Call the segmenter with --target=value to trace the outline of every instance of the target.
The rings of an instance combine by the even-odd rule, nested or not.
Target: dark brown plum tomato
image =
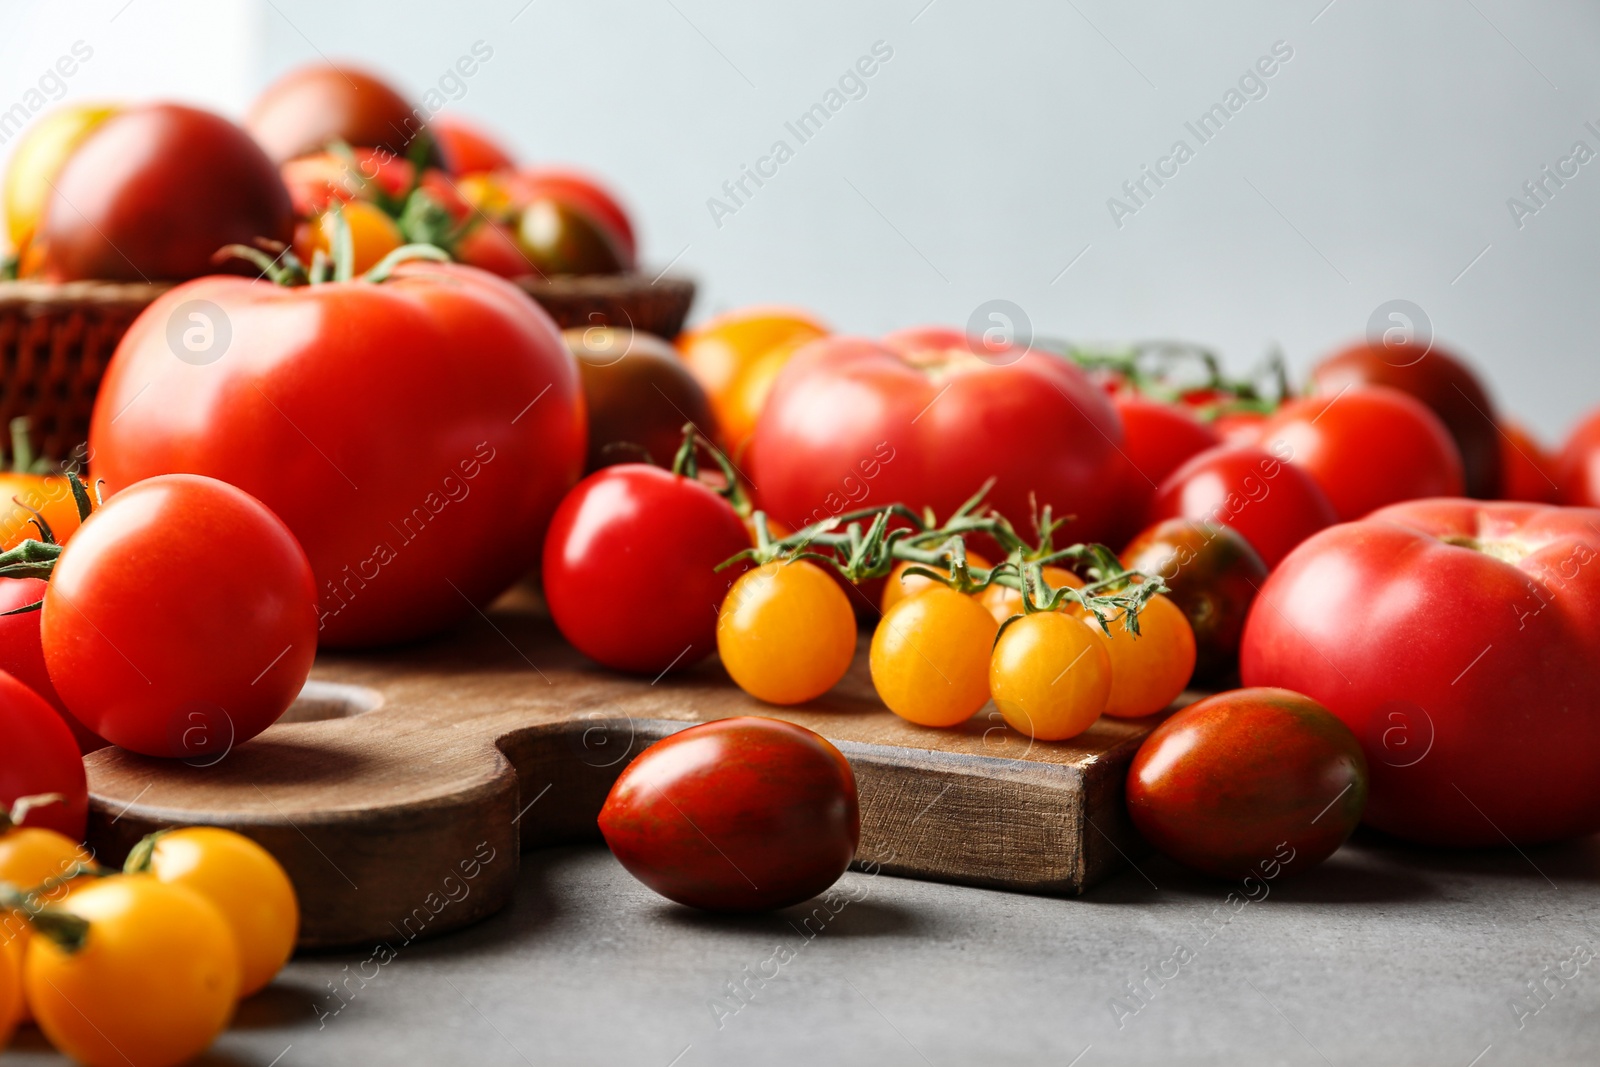
[[[1345,841],[1362,817],[1368,793],[1368,767],[1358,740],[1344,723],[1316,701],[1287,689],[1257,688],[1223,692],[1184,708],[1155,728],[1136,753],[1126,781],[1127,808],[1137,829],[1155,848],[1188,867],[1219,878],[1238,879],[1253,876],[1269,880],[1281,874],[1303,872],[1328,857]]]
[[[533,200],[523,208],[515,231],[517,246],[530,262],[530,272],[542,276],[614,274],[624,270],[626,260],[615,239],[602,225],[580,208],[553,197],[541,197]]]
[[[1481,499],[1499,499],[1503,476],[1501,436],[1495,420],[1495,406],[1487,388],[1466,362],[1435,344],[1360,342],[1322,360],[1312,371],[1312,385],[1318,394],[1333,395],[1348,387],[1378,385],[1398,389],[1423,403],[1440,419],[1457,446],[1463,462],[1466,495]]]
[[[226,244],[251,244],[257,237],[287,243],[294,237],[291,199],[278,170],[244,130],[212,112],[174,104],[153,104],[125,109],[100,124],[74,152],[57,176],[35,241],[43,250],[43,273],[48,280],[176,281],[220,272],[212,257]]]
[[[614,855],[631,874],[655,891],[678,903],[711,911],[765,911],[799,903],[826,891],[848,867],[859,841],[859,806],[854,776],[842,753],[823,737],[803,727],[775,719],[744,716],[693,726],[647,748],[617,779],[599,815],[599,827]]]
[[[400,158],[410,158],[420,135],[427,143],[426,163],[439,166],[441,159],[422,122],[424,112],[377,75],[351,66],[321,63],[295,68],[268,86],[253,103],[244,124],[275,163],[322,151],[338,141],[352,146],[381,149]]]
[[[577,360],[589,415],[587,471],[619,463],[640,461],[646,455],[659,466],[670,466],[681,444],[685,423],[693,423],[702,435],[714,439],[717,427],[706,393],[671,345],[654,335],[622,328],[598,326],[565,330],[562,337]]]
[[[1167,595],[1184,613],[1194,631],[1197,653],[1194,681],[1200,684],[1221,684],[1237,675],[1240,643],[1245,622],[1258,589],[1268,576],[1266,564],[1242,536],[1227,527],[1184,519],[1169,519],[1151,526],[1137,536],[1121,554],[1125,567],[1157,575],[1171,588]]]

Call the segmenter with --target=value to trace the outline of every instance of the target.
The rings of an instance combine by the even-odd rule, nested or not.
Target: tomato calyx
[[[14,502],[32,513],[30,521],[39,531],[40,539],[26,539],[13,548],[0,553],[0,578],[49,578],[64,548],[56,539],[49,524],[41,513],[14,496]],[[78,510],[80,522],[87,519],[93,509],[87,488],[75,472],[68,471],[66,476]],[[0,617],[29,613],[40,610],[43,604],[42,600],[0,613]],[[96,498],[100,496],[100,483],[96,483]]]
[[[123,867],[123,874],[142,874],[149,873],[153,867],[154,851],[160,840],[173,831],[161,830],[147,835],[139,840],[129,852]]]
[[[395,248],[363,274],[356,276],[354,269],[354,244],[348,222],[344,219],[340,202],[336,201],[328,209],[334,223],[330,255],[317,248],[308,267],[290,247],[279,242],[258,239],[256,245],[232,244],[222,247],[213,257],[213,262],[222,263],[232,259],[243,259],[257,268],[261,276],[277,285],[289,288],[335,282],[363,281],[378,285],[389,279],[400,264],[415,260],[451,262],[452,258],[445,249],[430,243],[413,242]]]
[[[1224,373],[1219,356],[1209,348],[1189,342],[1164,340],[1143,341],[1116,348],[1096,348],[1065,341],[1035,340],[1032,346],[1072,361],[1094,377],[1124,386],[1146,397],[1187,406],[1203,421],[1212,421],[1225,415],[1245,413],[1271,413],[1293,394],[1283,353],[1275,346],[1256,369],[1243,378],[1233,378]]]

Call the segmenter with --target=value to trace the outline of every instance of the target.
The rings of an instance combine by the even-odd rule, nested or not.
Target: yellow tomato
[[[1022,596],[1020,591],[996,584],[990,586],[980,594],[980,600],[999,624],[1009,618],[1023,613]],[[1044,582],[1053,589],[1068,587],[1076,589],[1082,588],[1085,583],[1073,573],[1062,568],[1047,565],[1041,569]],[[1081,615],[1082,609],[1075,603],[1065,602],[1060,610],[1070,614]]]
[[[1051,742],[1077,736],[1094,724],[1104,711],[1112,686],[1112,666],[1106,643],[1080,618],[1059,611],[1029,614],[1011,623],[999,637],[990,663],[989,683],[997,708],[1009,726],[1030,737]]]
[[[998,624],[976,599],[944,586],[934,585],[899,602],[883,616],[872,639],[870,654],[871,675],[878,694],[891,711],[912,722],[931,727],[953,727],[974,715],[989,699],[988,665]]]
[[[52,184],[66,161],[81,143],[104,121],[119,110],[116,106],[103,104],[73,104],[58,108],[37,120],[17,144],[6,171],[3,196],[8,236],[14,248],[20,252],[27,249],[52,190]]]
[[[30,508],[37,510],[43,517],[57,543],[65,545],[80,524],[77,506],[66,478],[62,476],[7,472],[0,472],[0,551],[8,550],[29,539],[43,539],[33,521],[35,517]]]
[[[1168,598],[1158,594],[1149,601],[1138,617],[1140,635],[1132,635],[1121,618],[1110,623],[1109,637],[1095,625],[1109,652],[1112,672],[1112,686],[1104,714],[1117,717],[1141,717],[1166,709],[1184,690],[1192,676],[1196,657],[1196,646],[1193,631],[1182,611]]]
[[[330,210],[319,215],[301,235],[304,240],[297,243],[296,252],[308,267],[315,252],[319,250],[331,257],[334,237],[337,227],[336,214],[341,215],[351,234],[354,273],[359,275],[377,264],[385,255],[404,244],[404,238],[394,220],[375,204],[360,199],[343,203],[338,211]]]
[[[193,890],[142,876],[112,876],[74,891],[59,908],[88,922],[88,932],[81,948],[70,952],[42,933],[32,939],[24,966],[24,989],[40,1029],[57,1049],[88,1067],[159,1067],[187,1062],[207,1048],[228,1023],[237,1000],[240,961],[232,933],[217,908]]]
[[[735,452],[750,435],[775,378],[798,347],[828,334],[828,328],[807,313],[796,309],[755,306],[728,312],[679,337],[678,350],[709,396],[724,447]]]
[[[296,894],[286,872],[274,857],[254,841],[232,831],[209,827],[192,827],[158,835],[146,859],[141,855],[129,860],[161,882],[190,887],[215,905],[233,932],[238,946],[241,972],[239,996],[249,996],[268,985],[291,956],[300,924]]]
[[[718,649],[723,666],[742,689],[761,700],[780,705],[798,704],[822,695],[844,676],[855,654],[857,639],[856,621],[847,596],[832,577],[815,564],[805,560],[793,562],[773,561],[747,572],[734,583],[720,609],[717,628]]]
[[[0,835],[0,880],[26,890],[38,887],[50,879],[59,877],[77,865],[90,863],[93,859],[77,842],[55,831],[43,828],[21,827]],[[20,912],[0,912],[0,939],[17,950],[19,962],[24,956],[33,930]],[[40,903],[50,903],[62,898],[69,892],[65,885],[40,895]],[[31,1017],[25,999],[20,1009],[20,1019],[27,1022]]]
[[[18,1024],[27,1020],[24,1014],[23,973],[24,953],[21,942],[13,939],[0,944],[0,1052],[4,1051]]]
[[[886,580],[881,597],[880,610],[886,613],[897,603],[936,584],[934,580],[921,575],[907,575],[905,570],[915,565],[908,561],[901,561],[896,563]],[[984,557],[969,551],[967,555],[969,568],[988,569],[991,565]],[[929,568],[948,574],[948,568]]]

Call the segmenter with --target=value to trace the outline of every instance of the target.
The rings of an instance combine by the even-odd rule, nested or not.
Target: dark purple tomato
[[[212,256],[226,244],[249,244],[259,237],[286,243],[293,237],[292,201],[276,167],[243,129],[211,112],[174,104],[153,104],[126,109],[105,120],[67,160],[56,180],[35,240],[43,249],[45,277],[53,281],[92,279],[124,281],[184,280],[219,272]]]
[[[515,234],[517,246],[532,266],[529,272],[540,276],[614,274],[625,270],[626,258],[615,237],[597,220],[578,207],[553,197],[534,198],[521,212]]]
[[[1219,878],[1271,877],[1306,870],[1329,856],[1343,843],[1361,819],[1368,794],[1368,767],[1358,740],[1345,724],[1315,700],[1286,689],[1259,688],[1228,691],[1205,699],[1174,714],[1148,736],[1134,758],[1127,777],[1127,804],[1135,827],[1157,849],[1186,866]]]
[[[653,675],[696,663],[715,650],[717,613],[730,585],[745,571],[747,563],[717,571],[719,565],[751,546],[751,537],[740,516],[725,499],[703,483],[648,464],[630,463],[602,469],[579,483],[559,505],[546,534],[542,569],[544,593],[552,618],[564,637],[588,657],[607,667]]]
[[[1159,576],[1171,588],[1167,596],[1182,609],[1194,632],[1197,654],[1194,681],[1200,684],[1220,684],[1237,675],[1239,649],[1245,621],[1260,586],[1269,573],[1256,550],[1239,534],[1231,528],[1184,519],[1168,519],[1141,532],[1121,554],[1124,566]]]
[[[599,827],[614,855],[631,874],[658,893],[681,904],[714,911],[763,911],[800,903],[828,889],[848,867],[859,841],[859,808],[854,776],[842,754],[822,736],[797,725],[763,717],[735,717],[691,727],[649,747],[619,776],[599,815]]]
[[[715,438],[716,424],[706,393],[670,344],[651,334],[626,329],[596,326],[564,330],[563,338],[578,362],[588,413],[588,437],[587,471],[647,458],[662,467],[671,465],[683,439],[684,423],[693,423],[704,437]]]

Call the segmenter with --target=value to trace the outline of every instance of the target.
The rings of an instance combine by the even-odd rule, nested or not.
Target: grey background
[[[67,87],[68,96],[169,96],[205,102],[237,116],[272,75],[319,55],[364,60],[419,95],[479,39],[495,52],[446,110],[499,128],[527,160],[572,162],[607,176],[634,206],[649,263],[674,262],[706,283],[698,314],[759,300],[811,306],[843,331],[873,333],[922,322],[963,322],[983,302],[1000,297],[1023,307],[1038,333],[1102,340],[1174,335],[1218,346],[1241,371],[1279,342],[1297,367],[1362,332],[1373,309],[1395,298],[1423,307],[1437,334],[1485,367],[1508,408],[1552,443],[1600,393],[1600,367],[1593,355],[1600,165],[1589,164],[1519,229],[1506,202],[1581,139],[1600,152],[1584,121],[1600,118],[1600,8],[1580,0],[1413,0],[1401,5],[1362,0],[974,3],[968,0],[740,4],[729,0],[452,0],[447,4],[305,0],[115,0],[53,5],[8,0],[0,25],[0,107],[14,101],[75,38],[97,51]],[[1216,102],[1279,40],[1294,56],[1136,215],[1114,225],[1106,201],[1187,133],[1183,127]],[[804,146],[783,130],[879,40],[895,56]],[[705,202],[784,136],[796,156],[719,228]]]

